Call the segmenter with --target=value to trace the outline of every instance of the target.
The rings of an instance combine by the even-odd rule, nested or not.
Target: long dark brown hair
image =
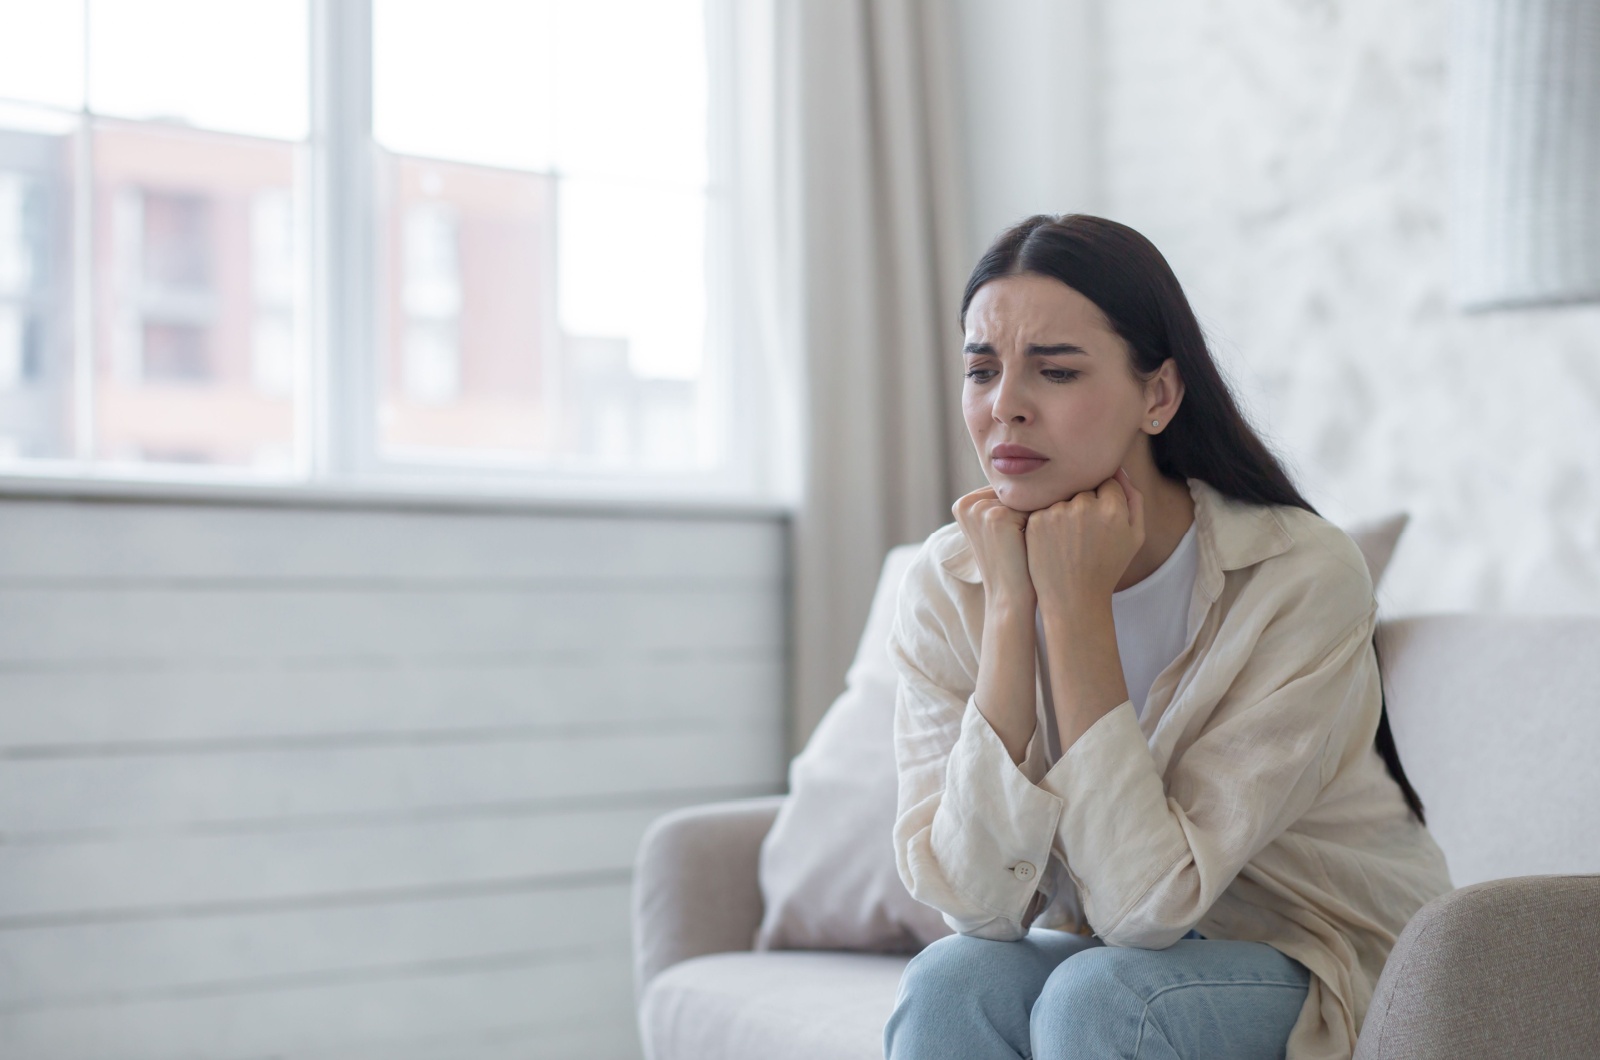
[[[1128,226],[1100,217],[1081,214],[1032,216],[1003,232],[979,260],[967,281],[959,312],[962,325],[976,291],[994,278],[1031,272],[1058,280],[1093,302],[1131,349],[1134,369],[1146,377],[1171,357],[1185,385],[1183,404],[1164,432],[1150,437],[1154,461],[1162,475],[1180,481],[1193,477],[1202,480],[1227,496],[1251,503],[1293,506],[1318,515],[1294,484],[1281,463],[1248,423],[1216,366],[1190,304],[1167,261],[1150,241]],[[1394,742],[1380,685],[1380,718],[1374,745],[1419,821],[1425,821],[1422,802],[1406,776]]]

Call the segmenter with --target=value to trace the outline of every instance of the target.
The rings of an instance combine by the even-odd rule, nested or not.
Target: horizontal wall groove
[[[105,924],[248,916],[265,916],[333,908],[419,903],[624,884],[631,882],[632,870],[618,868],[546,873],[495,879],[301,894],[263,898],[237,899],[75,910],[4,916],[0,916],[0,931],[20,931]]]
[[[548,1037],[566,1032],[592,1032],[595,1028],[592,1016],[580,1019],[552,1020],[495,1025],[447,1034],[433,1034],[400,1040],[385,1040],[381,1043],[353,1042],[336,1050],[317,1050],[314,1055],[293,1051],[234,1058],[234,1060],[298,1060],[303,1057],[308,1060],[368,1060],[395,1055],[410,1058],[417,1047],[435,1050],[449,1046],[450,1053],[439,1052],[433,1055],[475,1056],[478,1048],[520,1042],[530,1038]],[[632,1016],[631,1009],[624,1009],[620,1017],[627,1019]],[[374,1052],[378,1048],[385,1049],[384,1053]]]
[[[351,576],[285,576],[262,574],[224,577],[206,576],[102,576],[64,577],[0,576],[0,591],[102,592],[159,590],[193,592],[219,591],[278,592],[311,591],[315,592],[350,591],[373,593],[479,592],[484,593],[598,592],[618,593],[747,592],[766,593],[782,590],[784,583],[779,577],[645,577],[628,574],[575,577],[492,577],[470,578],[403,575]]]
[[[0,1016],[25,1014],[52,1010],[96,1008],[120,1005],[174,1001],[431,977],[489,973],[526,968],[558,962],[568,963],[627,955],[626,947],[568,946],[518,950],[467,957],[440,958],[380,966],[346,968],[250,977],[138,990],[107,991],[78,995],[66,995],[18,1003],[0,1002]]]
[[[175,509],[205,512],[347,512],[355,515],[426,519],[431,517],[582,522],[741,524],[782,528],[792,516],[793,505],[785,500],[764,496],[648,495],[632,489],[601,493],[582,492],[569,484],[541,489],[465,488],[459,484],[331,483],[290,482],[188,481],[155,478],[15,473],[0,475],[0,503],[112,509]]]
[[[191,672],[198,673],[344,670],[357,672],[380,671],[411,671],[518,668],[531,666],[612,667],[634,663],[669,665],[677,663],[769,661],[782,655],[782,644],[756,646],[675,647],[652,649],[629,649],[627,658],[619,661],[615,647],[592,651],[571,650],[467,653],[419,658],[416,654],[342,653],[324,656],[237,656],[207,659],[160,657],[88,657],[28,659],[0,659],[0,673],[157,672]]]
[[[598,795],[569,796],[463,804],[227,820],[185,822],[172,824],[103,826],[59,829],[17,830],[0,833],[0,847],[42,847],[115,843],[162,838],[201,838],[218,836],[303,833],[333,830],[368,830],[455,821],[520,818],[655,807],[706,801],[717,801],[775,794],[779,790],[770,786],[733,785],[716,787],[672,788]]]
[[[558,722],[460,728],[291,734],[214,738],[178,738],[73,744],[0,745],[0,760],[43,760],[274,753],[310,750],[383,750],[395,748],[607,739],[619,735],[676,733],[715,730],[762,730],[780,725],[778,719],[747,719],[742,722],[721,717],[682,716],[671,718],[614,718],[593,722]]]

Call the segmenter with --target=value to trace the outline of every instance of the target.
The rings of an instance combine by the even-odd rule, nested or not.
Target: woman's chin
[[[1020,512],[1031,512],[1041,510],[1074,496],[1083,491],[1097,489],[1099,481],[1082,487],[1071,483],[1037,481],[1032,482],[996,475],[998,482],[991,482],[998,500],[1007,507]]]
[[[1007,507],[1019,512],[1031,512],[1047,508],[1061,499],[1047,490],[1028,486],[1002,478],[998,484],[994,484],[995,493],[998,500]]]

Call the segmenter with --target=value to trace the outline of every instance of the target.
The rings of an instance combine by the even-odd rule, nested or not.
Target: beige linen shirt
[[[1154,680],[1141,718],[1125,700],[1052,762],[1043,695],[1036,679],[1037,724],[1022,764],[1016,764],[974,703],[985,596],[972,551],[954,522],[931,534],[904,577],[890,639],[890,655],[900,675],[894,724],[899,793],[894,839],[899,874],[914,898],[938,910],[959,933],[1015,941],[1033,925],[1096,935],[1109,945],[1164,949],[1196,927],[1205,937],[1265,942],[1308,967],[1314,978],[1286,1050],[1290,1060],[1349,1058],[1379,974],[1400,930],[1422,903],[1451,889],[1443,852],[1412,814],[1373,745],[1380,713],[1380,680],[1372,638],[1377,614],[1369,573],[1355,543],[1335,525],[1299,508],[1241,503],[1189,478],[1198,538],[1198,569],[1189,607],[1187,646]]]

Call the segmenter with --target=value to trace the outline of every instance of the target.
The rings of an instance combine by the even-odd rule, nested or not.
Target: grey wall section
[[[1040,213],[1105,213],[1103,109],[1100,105],[1105,68],[1100,0],[954,0],[965,137],[968,148],[966,180],[972,263],[1003,229],[1030,215]]]
[[[776,517],[648,518],[12,499],[0,500],[0,1056],[24,1058],[382,1058],[637,1055],[630,984],[628,911],[631,859],[643,827],[680,804],[780,790],[783,781],[784,527]]]

